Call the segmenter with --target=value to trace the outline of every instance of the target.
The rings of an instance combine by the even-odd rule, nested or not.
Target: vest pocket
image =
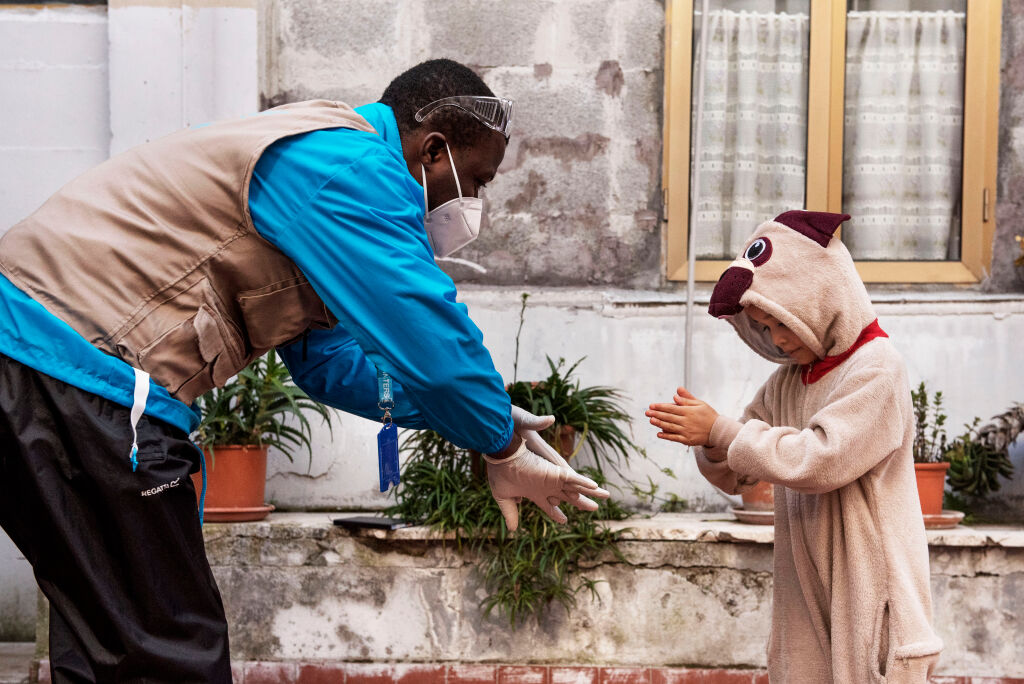
[[[239,295],[238,300],[252,347],[259,353],[295,340],[309,329],[327,329],[333,327],[337,321],[304,277],[298,276],[259,289],[245,292]]]
[[[215,386],[221,386],[246,365],[246,361],[242,353],[241,340],[228,321],[206,304],[202,304],[193,320],[197,342],[201,357],[211,372],[211,377]]]
[[[235,327],[220,310],[208,284],[204,282],[201,302],[193,315],[166,331],[140,351],[138,356],[140,367],[149,373],[176,398],[187,403],[212,388],[223,384],[247,364],[241,337]]]

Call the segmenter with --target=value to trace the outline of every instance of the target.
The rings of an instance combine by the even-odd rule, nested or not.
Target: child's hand
[[[718,414],[714,409],[704,402],[695,398],[686,388],[679,387],[672,404],[663,403],[651,404],[645,415],[650,417],[650,423],[661,430],[656,437],[692,446],[703,446],[708,444],[712,427]]]

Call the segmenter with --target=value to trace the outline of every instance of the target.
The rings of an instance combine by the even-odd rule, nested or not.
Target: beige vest
[[[97,347],[147,372],[174,396],[187,403],[208,390],[223,383],[269,349],[296,339],[311,328],[330,328],[337,322],[294,263],[255,231],[248,209],[248,188],[253,169],[263,150],[278,139],[319,129],[345,127],[375,133],[374,129],[347,105],[323,100],[284,105],[250,117],[184,130],[120,154],[70,182],[29,217],[10,229],[0,240],[0,272]]]

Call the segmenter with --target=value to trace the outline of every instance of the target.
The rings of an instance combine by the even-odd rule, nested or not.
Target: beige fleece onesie
[[[914,422],[906,367],[887,337],[864,340],[875,319],[870,300],[845,247],[831,234],[845,216],[815,212],[788,212],[758,227],[743,254],[724,274],[712,297],[711,313],[728,318],[745,342],[761,355],[783,364],[766,382],[739,421],[718,416],[707,447],[698,451],[698,467],[711,483],[732,494],[763,480],[776,484],[773,619],[768,648],[769,677],[773,684],[814,684],[925,683],[943,645],[932,629],[928,552],[912,462]],[[752,304],[773,315],[798,335],[821,359],[819,368],[794,365],[741,308]]]

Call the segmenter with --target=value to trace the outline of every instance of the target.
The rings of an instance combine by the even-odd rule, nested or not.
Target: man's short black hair
[[[423,62],[397,76],[386,88],[379,101],[391,107],[395,115],[400,133],[404,137],[407,132],[413,131],[427,124],[445,135],[450,145],[462,148],[471,147],[486,133],[491,130],[476,118],[457,107],[446,106],[434,110],[424,122],[417,122],[413,116],[419,109],[441,98],[464,95],[495,96],[490,89],[477,74],[464,65],[449,59],[436,59]]]

